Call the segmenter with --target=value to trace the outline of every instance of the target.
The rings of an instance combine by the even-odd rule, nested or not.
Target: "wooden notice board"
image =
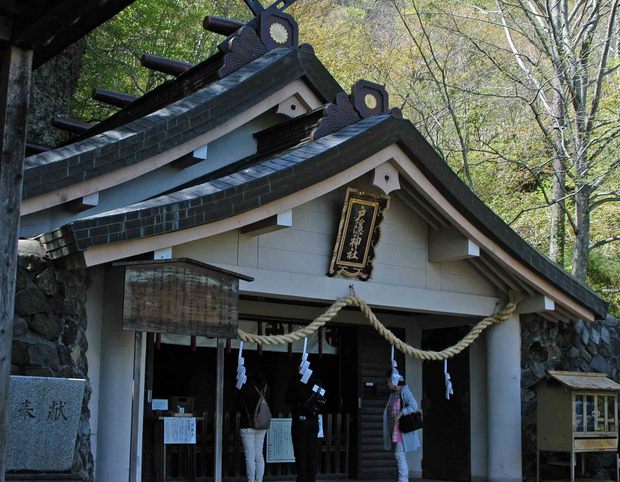
[[[239,278],[251,282],[252,278],[186,258],[140,261],[115,264],[125,266],[125,279],[123,309],[123,329],[127,331],[137,331],[218,337],[223,338],[236,337],[238,325],[238,312]]]

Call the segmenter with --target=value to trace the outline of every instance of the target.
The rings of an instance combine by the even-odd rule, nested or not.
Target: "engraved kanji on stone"
[[[50,406],[49,409],[47,420],[57,421],[61,418],[65,420],[65,421],[69,419],[64,415],[64,408],[65,402],[58,400],[54,400]]]

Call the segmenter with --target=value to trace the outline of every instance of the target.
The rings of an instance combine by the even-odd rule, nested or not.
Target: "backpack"
[[[270,409],[265,398],[267,388],[266,384],[261,392],[255,385],[254,387],[259,395],[259,399],[255,408],[253,416],[253,428],[261,430],[264,430],[269,428],[272,416]]]

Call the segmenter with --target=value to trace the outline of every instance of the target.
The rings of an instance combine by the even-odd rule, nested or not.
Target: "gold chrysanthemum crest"
[[[366,94],[364,98],[365,105],[370,109],[375,109],[377,106],[377,99],[374,95],[370,94]]]
[[[272,40],[278,44],[285,44],[288,40],[289,36],[288,31],[285,26],[278,22],[274,22],[269,28],[269,32]]]

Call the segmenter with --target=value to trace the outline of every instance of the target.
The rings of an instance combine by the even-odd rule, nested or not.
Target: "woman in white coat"
[[[386,405],[383,416],[383,429],[384,449],[394,451],[398,469],[398,482],[408,482],[408,477],[409,471],[406,456],[406,452],[414,451],[418,449],[420,445],[419,438],[416,431],[405,433],[400,432],[398,422],[401,416],[410,414],[418,410],[418,405],[411,391],[404,381],[403,377],[396,372],[387,371],[387,381],[391,394]]]

